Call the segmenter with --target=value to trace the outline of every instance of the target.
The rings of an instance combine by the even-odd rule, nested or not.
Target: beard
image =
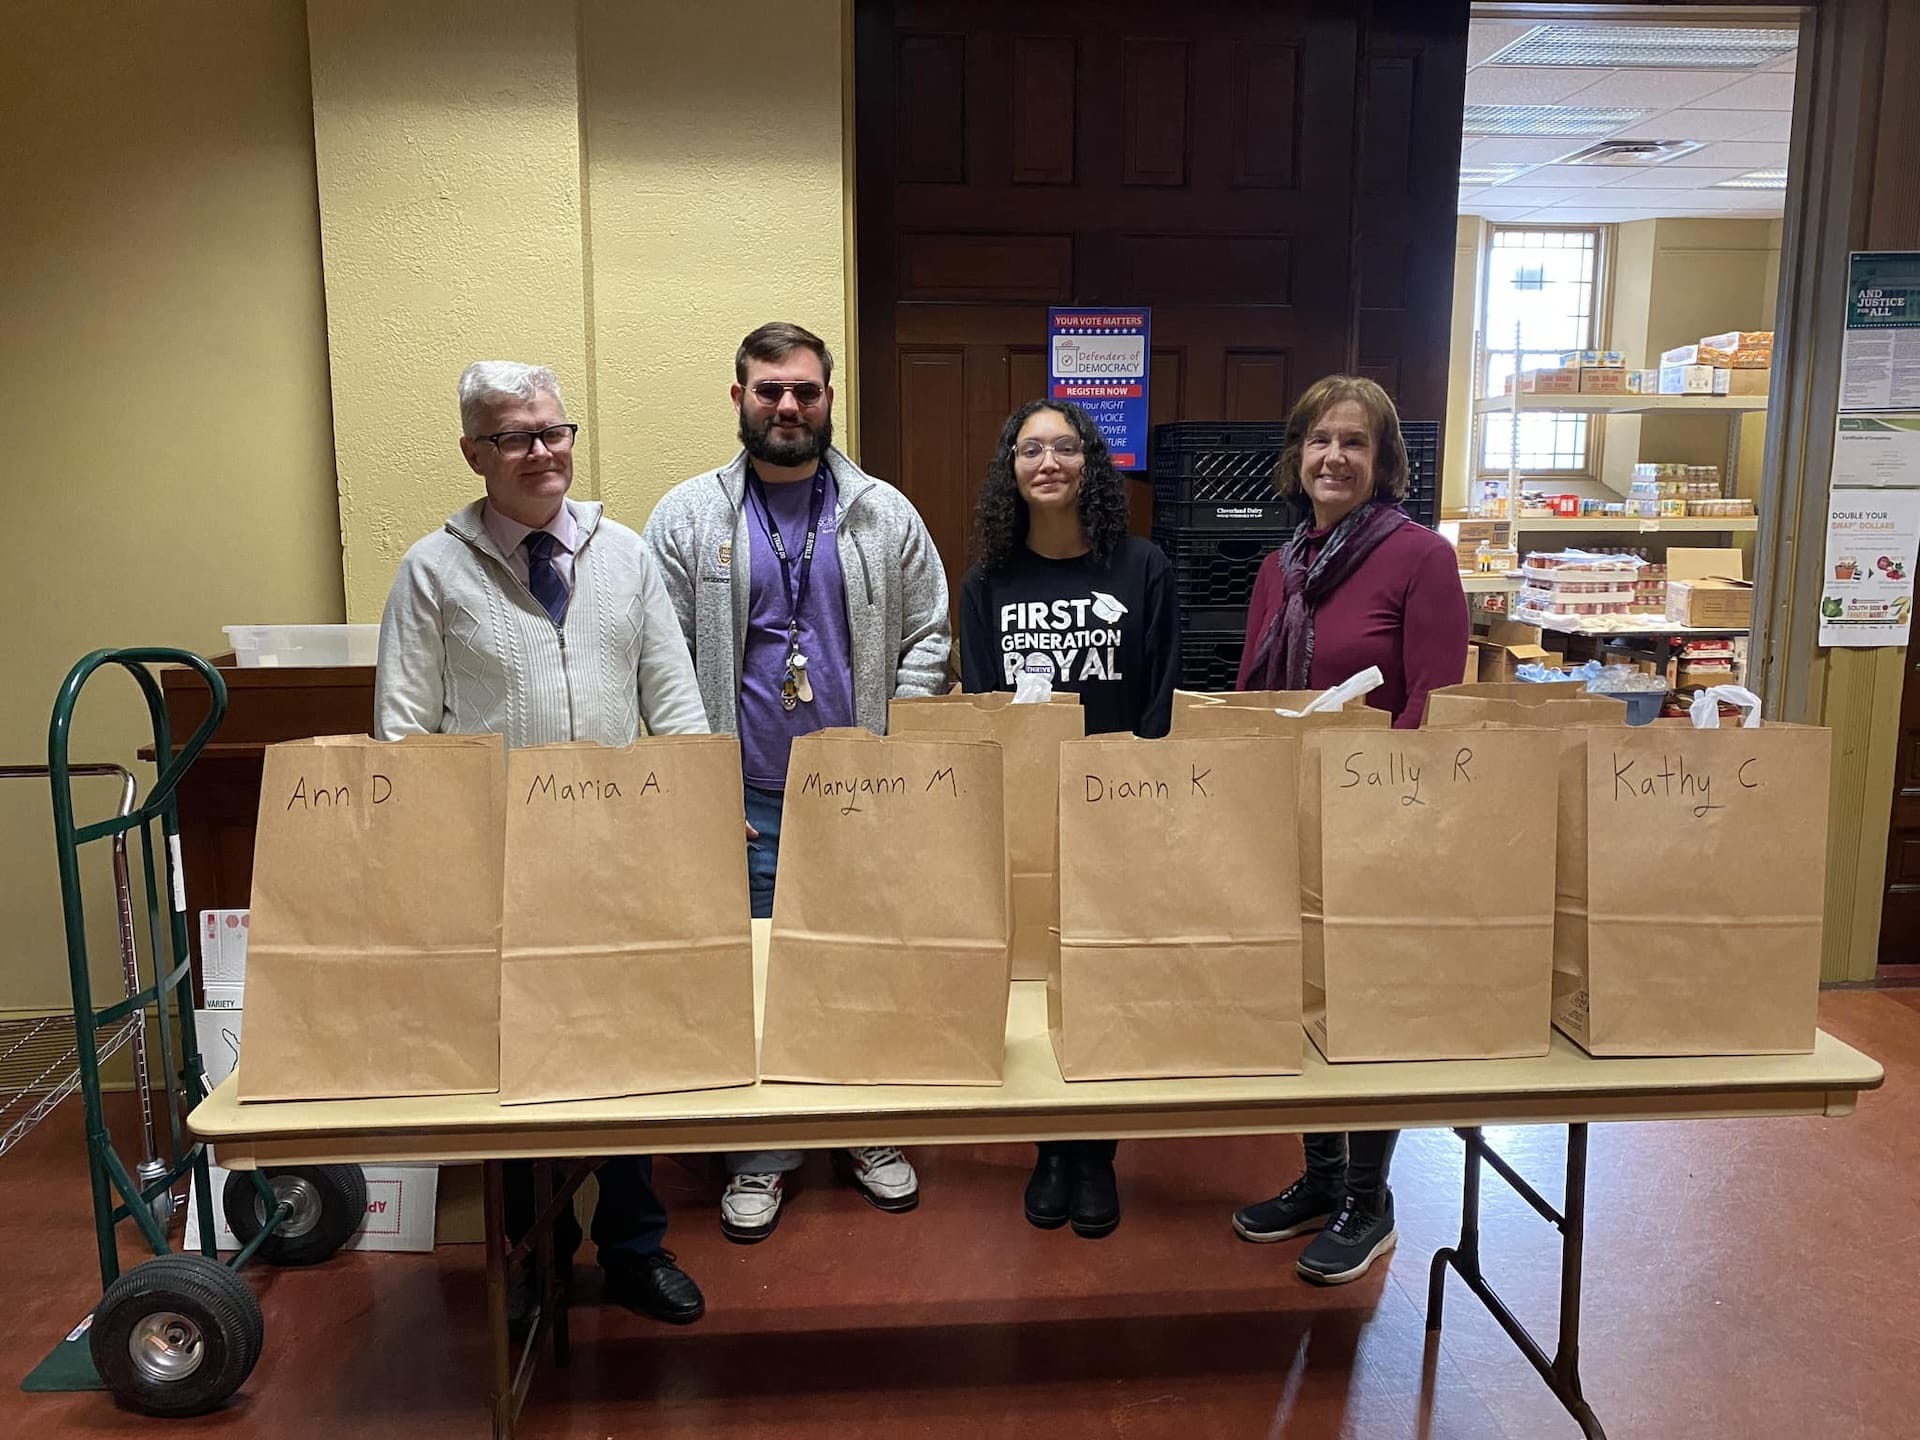
[[[764,463],[781,466],[798,466],[824,457],[832,444],[833,432],[830,411],[816,425],[810,424],[803,415],[800,423],[806,432],[796,439],[776,439],[773,434],[774,416],[757,424],[750,420],[743,406],[739,412],[739,439],[749,456]]]

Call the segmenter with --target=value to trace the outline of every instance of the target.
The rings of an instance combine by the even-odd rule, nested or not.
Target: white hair
[[[546,392],[565,410],[557,376],[551,368],[510,361],[477,361],[465,368],[458,381],[457,390],[463,434],[476,436],[485,409],[498,400],[532,401],[538,392]]]

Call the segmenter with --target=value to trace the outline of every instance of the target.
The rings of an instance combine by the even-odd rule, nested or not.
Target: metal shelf
[[[1758,531],[1758,520],[1756,516],[1650,518],[1626,516],[1590,516],[1578,518],[1554,517],[1523,519],[1514,522],[1519,531],[1550,531],[1628,533],[1694,532],[1751,533]]]
[[[1475,415],[1558,412],[1600,415],[1618,414],[1631,415],[1678,413],[1714,414],[1724,416],[1766,411],[1768,396],[1638,395],[1556,394],[1527,393],[1484,398],[1474,401]]]

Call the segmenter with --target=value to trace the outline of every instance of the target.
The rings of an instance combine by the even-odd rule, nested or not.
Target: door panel
[[[1032,6],[1024,0],[858,0],[855,69],[863,462],[902,487],[924,514],[954,582],[963,570],[972,499],[1007,411],[1045,392],[1045,318],[1048,305],[1152,306],[1151,419],[1279,420],[1314,378],[1355,369],[1389,383],[1407,419],[1444,416],[1456,186],[1465,64],[1466,0],[1190,0],[1178,7],[1138,0]],[[1151,504],[1143,476],[1131,485],[1133,526],[1146,533]]]

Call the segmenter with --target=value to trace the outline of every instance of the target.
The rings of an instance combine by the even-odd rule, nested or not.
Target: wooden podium
[[[227,686],[229,704],[224,723],[181,782],[178,793],[182,856],[190,928],[202,909],[249,907],[255,833],[265,747],[281,741],[337,734],[371,734],[375,667],[307,668],[238,668],[231,653],[211,657]],[[206,718],[209,694],[195,673],[182,667],[163,670],[160,677],[176,746]]]

